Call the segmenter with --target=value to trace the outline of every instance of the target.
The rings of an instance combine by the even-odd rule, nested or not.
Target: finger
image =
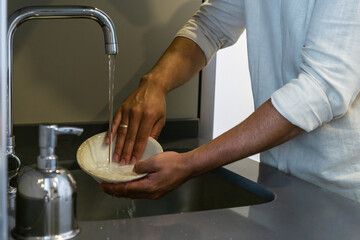
[[[140,198],[146,198],[150,197],[148,196],[151,192],[151,188],[150,181],[146,178],[140,180],[131,182],[121,183],[113,184],[115,183],[106,183],[104,182],[100,184],[100,189],[110,195],[118,197]]]
[[[125,162],[125,164],[129,164],[130,160],[135,163],[136,161],[135,156],[132,155],[133,149],[135,143],[138,130],[141,120],[141,113],[139,113],[136,109],[132,109],[129,118],[129,124],[124,144],[122,151],[121,158],[121,162]]]
[[[119,108],[116,113],[113,119],[112,126],[112,140],[113,140],[116,134],[116,132],[120,124],[122,114],[121,113],[121,108]],[[110,142],[110,125],[106,135],[105,142],[107,144],[111,143]]]
[[[159,135],[160,135],[161,131],[165,124],[165,119],[164,118],[160,119],[160,120],[156,122],[151,131],[150,136],[155,139],[158,139]]]
[[[161,167],[162,166],[159,166],[158,162],[154,156],[142,161],[138,161],[134,166],[133,171],[138,174],[147,173],[152,173],[159,172]]]
[[[117,137],[115,145],[114,153],[113,157],[113,161],[118,162],[120,162],[120,164],[125,164],[125,161],[120,161],[122,160],[120,156],[122,156],[123,149],[124,145],[128,130],[128,127],[122,127],[121,125],[123,124],[127,126],[128,124],[126,119],[128,119],[127,114],[128,116],[127,112],[124,111],[122,114],[123,117],[121,121],[121,124],[117,125],[119,126],[117,129]]]
[[[116,135],[116,133],[121,123],[122,117],[123,113],[122,115],[122,110],[118,109],[120,110],[116,113],[112,123],[112,134],[113,140]]]
[[[140,158],[141,158],[145,148],[152,128],[154,124],[153,120],[143,118],[141,122],[140,127],[138,131],[136,139],[133,150],[133,156],[134,156],[136,160],[140,160]],[[136,162],[132,163],[135,164],[135,163]]]

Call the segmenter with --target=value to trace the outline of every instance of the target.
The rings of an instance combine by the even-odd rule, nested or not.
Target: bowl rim
[[[105,136],[107,132],[100,132],[86,139],[79,147],[76,153],[76,156],[77,162],[81,169],[86,173],[93,177],[96,181],[101,182],[101,181],[108,182],[116,183],[117,182],[123,182],[132,181],[143,177],[147,175],[147,173],[141,174],[135,176],[129,180],[125,179],[120,180],[110,179],[104,178],[93,174],[93,172],[85,166],[83,161],[80,161],[80,155],[85,147],[92,139],[103,135]],[[155,144],[155,145],[159,151],[158,153],[164,152],[163,151],[163,149],[159,142],[155,139],[150,136],[149,135],[148,141],[150,141]],[[114,140],[117,139],[115,135]]]

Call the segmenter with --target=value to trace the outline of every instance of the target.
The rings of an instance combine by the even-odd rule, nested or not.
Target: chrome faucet
[[[118,51],[117,39],[114,25],[111,19],[102,11],[96,8],[80,6],[33,6],[19,9],[9,16],[8,23],[7,43],[8,45],[8,67],[7,110],[8,114],[7,119],[7,147],[6,151],[9,159],[15,159],[18,165],[16,171],[20,166],[20,160],[15,153],[15,138],[13,135],[13,106],[12,102],[13,90],[13,38],[17,28],[23,23],[29,20],[38,19],[57,19],[80,18],[92,19],[99,23],[103,31],[105,43],[105,52],[109,55],[115,55]],[[17,189],[9,187],[9,191],[15,193]]]

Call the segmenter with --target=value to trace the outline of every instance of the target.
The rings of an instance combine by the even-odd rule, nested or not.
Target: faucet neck
[[[7,44],[8,44],[8,101],[7,132],[8,142],[11,141],[13,134],[13,106],[12,102],[13,90],[13,38],[17,28],[24,22],[35,19],[61,19],[82,18],[94,20],[99,23],[103,31],[105,43],[105,52],[109,55],[114,55],[118,53],[117,37],[116,34],[115,27],[111,19],[102,11],[96,8],[81,6],[32,6],[19,9],[10,15],[8,22]]]
[[[116,55],[118,51],[117,38],[114,24],[108,15],[99,9],[91,7],[81,6],[32,6],[19,9],[10,15],[8,23],[8,39],[13,37],[15,30],[23,23],[29,20],[38,19],[64,19],[83,18],[90,19],[94,20],[99,23],[102,28],[104,36],[105,44],[105,50],[106,54],[111,55]]]

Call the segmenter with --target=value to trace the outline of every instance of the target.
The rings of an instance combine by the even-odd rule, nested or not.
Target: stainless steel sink
[[[156,200],[136,199],[137,200],[115,198],[104,193],[99,190],[99,184],[81,170],[73,170],[72,173],[77,183],[78,188],[77,201],[77,219],[81,221],[91,221],[106,220],[124,218],[139,217],[159,215],[200,211],[253,205],[265,203],[271,201],[275,198],[274,194],[263,187],[230,171],[223,168],[220,168],[191,180],[187,182],[177,189],[169,193],[160,199]]]

